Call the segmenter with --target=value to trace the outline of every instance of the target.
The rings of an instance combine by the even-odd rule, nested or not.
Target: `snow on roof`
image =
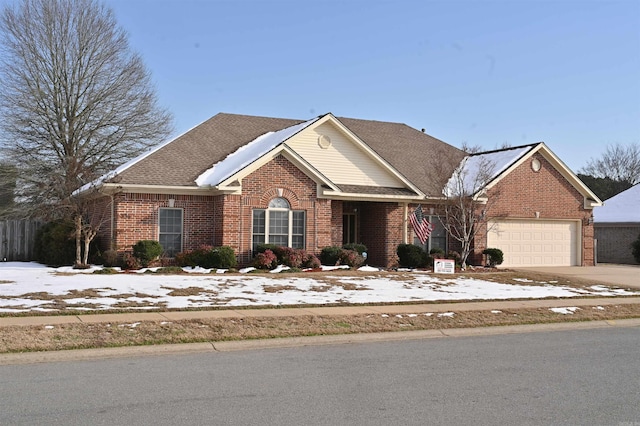
[[[462,194],[467,195],[471,195],[475,194],[494,179],[525,154],[532,149],[533,145],[475,154],[465,157],[451,177],[442,192],[446,196],[453,196]]]
[[[322,117],[317,117],[302,123],[274,132],[269,132],[262,135],[228,155],[225,159],[215,164],[210,168],[201,174],[195,181],[198,186],[214,186],[219,184],[223,181],[290,138]]]
[[[604,206],[594,209],[594,222],[640,222],[640,183],[628,189],[605,201]]]

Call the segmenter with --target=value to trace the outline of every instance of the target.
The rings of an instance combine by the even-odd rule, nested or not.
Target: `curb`
[[[94,360],[127,357],[174,355],[209,352],[213,353],[313,346],[403,341],[451,337],[452,338],[552,331],[583,330],[606,328],[640,327],[640,318],[618,320],[603,320],[595,321],[503,326],[468,328],[460,328],[372,333],[337,335],[311,336],[255,340],[208,342],[180,344],[70,350],[61,351],[14,353],[0,354],[0,365],[11,365]]]

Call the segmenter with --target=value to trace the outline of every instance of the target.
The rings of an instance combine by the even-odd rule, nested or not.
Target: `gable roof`
[[[131,161],[83,188],[107,183],[125,186],[161,187],[197,189],[239,170],[258,155],[263,154],[328,114],[307,121],[220,113],[178,137]],[[404,181],[428,196],[441,197],[441,187],[464,155],[463,151],[404,124],[346,118],[336,118],[339,122],[370,150],[403,177]],[[344,192],[357,191],[365,193],[416,195],[414,191],[396,188],[365,189],[355,186],[339,185]],[[439,172],[433,173],[424,172],[430,170]]]
[[[475,195],[500,176],[506,170],[534,148],[537,144],[527,145],[471,154],[461,160],[460,164],[452,174],[443,190],[446,195],[452,195],[463,194],[467,196]]]
[[[609,199],[605,201],[604,206],[594,211],[594,221],[598,223],[640,223],[640,183],[639,183]]]
[[[525,161],[536,153],[540,153],[584,198],[584,207],[588,209],[602,205],[602,201],[542,142],[537,143],[472,154],[464,158],[458,167],[453,173],[444,188],[443,192],[450,195],[461,194],[479,196],[486,190],[497,184],[500,180]]]

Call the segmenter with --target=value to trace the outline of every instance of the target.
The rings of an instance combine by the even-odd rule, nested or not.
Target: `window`
[[[305,211],[297,211],[291,210],[287,200],[279,197],[271,200],[267,209],[253,209],[253,215],[252,238],[253,250],[255,251],[258,245],[266,242],[273,244],[295,248],[304,248],[305,244],[305,224],[306,222]]]
[[[183,213],[182,209],[168,208],[159,208],[159,241],[164,250],[166,256],[173,257],[178,253],[182,251],[183,219]]]
[[[446,254],[447,250],[447,234],[445,229],[438,216],[425,216],[425,219],[429,221],[433,225],[434,229],[431,233],[429,238],[425,244],[421,244],[419,239],[414,235],[414,244],[418,245],[423,247],[427,253],[432,249],[437,248],[441,248]]]

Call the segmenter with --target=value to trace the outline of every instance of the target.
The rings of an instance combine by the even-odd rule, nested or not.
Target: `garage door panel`
[[[511,220],[501,220],[492,222],[488,236],[488,247],[500,248],[504,253],[504,259],[503,266],[566,266],[577,265],[578,241],[578,227],[575,221]]]

